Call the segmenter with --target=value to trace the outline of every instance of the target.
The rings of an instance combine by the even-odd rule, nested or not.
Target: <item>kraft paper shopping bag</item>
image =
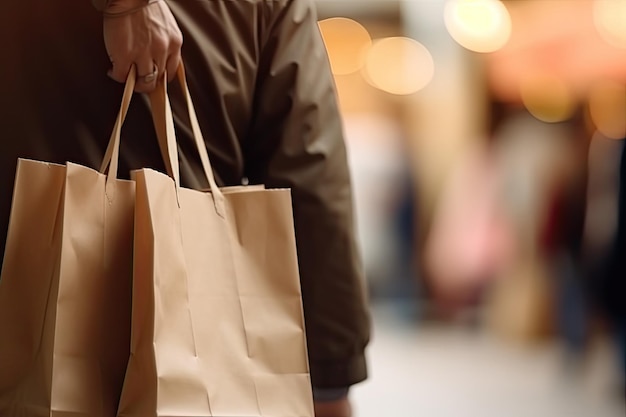
[[[137,186],[131,354],[118,415],[125,417],[223,416],[314,417],[290,196],[289,190],[266,190],[262,187],[239,187],[221,190],[216,185],[181,67],[178,76],[186,96],[196,143],[210,187],[210,193],[180,187],[173,119],[163,81],[151,99],[157,132],[166,145],[172,177],[148,168],[133,173]]]
[[[134,182],[117,180],[120,131],[133,91],[135,73],[131,71],[106,157],[100,172],[75,164],[58,165],[30,160],[19,160],[17,169],[8,235],[0,282],[0,417],[114,417],[117,411],[130,348],[130,323],[135,187]]]

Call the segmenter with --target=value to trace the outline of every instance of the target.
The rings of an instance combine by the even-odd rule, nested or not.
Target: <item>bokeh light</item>
[[[616,82],[605,81],[597,85],[591,90],[589,98],[589,111],[591,119],[598,131],[608,138],[619,139],[626,137],[626,87]]]
[[[412,94],[422,89],[432,80],[434,73],[434,64],[432,56],[426,47],[420,43],[412,39],[404,37],[392,37],[380,39],[374,42],[367,55],[364,70],[364,77],[372,86],[392,94],[401,95]]]
[[[574,93],[570,87],[561,79],[557,77],[546,76],[528,78],[520,85],[520,95],[525,106],[530,113],[539,120],[550,123],[562,122],[570,118],[574,112],[576,105],[576,98]]]
[[[602,38],[610,44],[616,47],[626,48],[626,0],[595,0],[593,6],[593,16],[595,25]]]
[[[372,43],[371,37],[365,27],[356,21],[348,18],[337,17],[320,21],[319,25],[326,47],[329,57],[333,73],[336,75],[347,75],[358,71],[363,66],[365,54]]]
[[[472,51],[484,53],[497,51],[507,43],[511,35],[512,27],[510,14],[502,2],[498,0],[449,0],[445,6],[445,25],[452,38],[462,46]]]

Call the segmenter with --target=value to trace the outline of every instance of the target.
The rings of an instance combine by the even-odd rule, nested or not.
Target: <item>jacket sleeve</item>
[[[365,379],[367,374],[364,350],[369,340],[370,320],[367,308],[364,276],[355,234],[351,183],[334,85],[326,52],[318,27],[315,7],[312,0],[284,0],[275,12],[274,20],[263,42],[253,109],[253,124],[243,146],[248,178],[254,183],[264,183],[269,187],[290,188],[292,192],[295,227],[313,385],[318,388],[346,387]]]
[[[103,11],[105,8],[108,1],[109,0],[91,0],[91,1],[95,8],[99,11]]]

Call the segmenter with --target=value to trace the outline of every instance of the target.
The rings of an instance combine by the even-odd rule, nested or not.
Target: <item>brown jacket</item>
[[[363,288],[363,274],[355,240],[351,188],[334,88],[311,0],[168,0],[184,35],[183,58],[186,63],[189,84],[216,174],[221,185],[241,184],[243,178],[272,187],[292,188],[297,239],[313,384],[320,388],[347,386],[366,378],[364,351],[369,335],[369,321]],[[1,51],[0,78],[0,240],[4,245],[17,157],[23,157],[62,163],[68,160],[98,168],[120,101],[122,87],[105,75],[110,66],[103,43],[101,17],[88,0],[21,0],[4,3],[0,21]],[[135,98],[123,130],[121,172],[140,167],[163,168],[145,98]],[[183,181],[190,187],[203,186],[185,117],[176,116]],[[173,86],[173,107],[177,116],[185,114],[181,101]]]

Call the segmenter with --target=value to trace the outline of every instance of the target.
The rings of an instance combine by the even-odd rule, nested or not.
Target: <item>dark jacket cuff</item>
[[[108,0],[91,0],[92,3],[95,8],[99,11],[104,11],[105,8],[108,2]]]
[[[314,387],[323,389],[348,387],[363,381],[368,377],[366,358],[364,354],[360,354],[344,360],[335,360],[325,361],[311,360],[310,365],[312,384]]]

